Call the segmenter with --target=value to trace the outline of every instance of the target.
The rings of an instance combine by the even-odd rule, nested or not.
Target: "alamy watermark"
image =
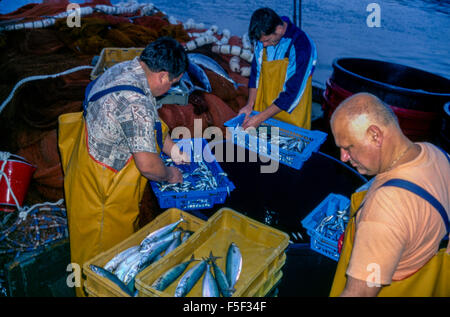
[[[371,263],[367,265],[366,270],[371,273],[367,276],[366,281],[368,287],[381,287],[381,269],[379,264],[375,263]]]
[[[379,4],[377,3],[369,3],[366,8],[366,11],[371,13],[367,16],[366,21],[366,25],[371,28],[376,27],[381,27],[381,8]]]
[[[66,21],[68,27],[72,28],[75,27],[81,27],[81,9],[79,5],[74,3],[69,3],[69,4],[66,9],[67,14],[68,13]]]

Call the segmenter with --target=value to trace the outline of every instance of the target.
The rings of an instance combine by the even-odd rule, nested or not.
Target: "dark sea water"
[[[302,0],[302,29],[306,31],[315,42],[318,52],[318,64],[313,78],[316,85],[324,87],[326,79],[332,74],[331,64],[336,57],[361,57],[387,61],[417,68],[450,78],[450,0],[443,1],[435,0],[347,0],[343,1],[329,0]],[[159,9],[183,22],[191,18],[198,23],[203,22],[208,27],[214,24],[218,26],[220,30],[229,29],[232,34],[242,36],[247,30],[250,17],[255,9],[266,6],[272,8],[279,14],[293,18],[293,0],[270,1],[266,0],[160,0],[145,1],[141,0],[137,2],[152,2]],[[368,27],[366,20],[372,11],[368,12],[367,8],[370,3],[378,3],[380,11],[380,27]],[[19,0],[0,0],[0,13],[7,13],[27,3],[41,1]],[[113,5],[122,1],[112,0]],[[85,2],[76,0],[71,2]]]

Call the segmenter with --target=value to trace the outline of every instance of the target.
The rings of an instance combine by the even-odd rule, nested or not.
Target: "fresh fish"
[[[153,263],[155,258],[163,251],[167,249],[174,239],[182,233],[178,231],[164,237],[164,238],[149,245],[149,246],[145,252],[140,251],[138,252],[142,255],[139,257],[128,266],[128,270],[122,270],[120,276],[117,274],[120,279],[126,284],[127,284],[140,272],[148,266]]]
[[[165,256],[167,255],[175,249],[181,244],[181,233],[182,232],[178,231],[175,238],[168,247],[166,251],[165,251],[163,256]]]
[[[210,270],[211,266],[208,262],[207,264],[206,271],[203,279],[202,286],[202,296],[205,297],[219,297],[220,295],[216,281],[213,275]]]
[[[192,64],[196,64],[204,67],[216,73],[220,76],[224,78],[233,84],[236,89],[242,84],[240,84],[236,83],[220,65],[213,59],[205,55],[197,53],[189,53],[188,56],[191,65]]]
[[[219,258],[220,257],[214,257],[211,251],[208,259],[211,261],[214,272],[214,274],[219,290],[223,297],[231,297],[232,295],[235,291],[235,289],[230,287],[227,278],[225,274],[215,262],[215,260]]]
[[[171,245],[173,241],[180,238],[181,232],[177,231],[172,233],[166,237],[156,242],[152,243],[150,247],[143,255],[139,262],[138,266],[134,267],[137,269],[136,273],[130,271],[131,276],[134,276],[141,271],[154,262],[158,255],[162,253],[163,251],[167,250],[170,245]]]
[[[180,220],[165,226],[154,231],[147,235],[142,241],[140,245],[142,251],[142,249],[147,245],[152,242],[154,242],[158,240],[162,237],[172,232],[181,222],[185,222],[186,220],[184,219],[182,214],[180,214]]]
[[[105,269],[113,273],[121,262],[132,254],[139,250],[139,246],[133,246],[131,247],[126,249],[121,252],[112,258],[109,262],[105,264],[104,269]]]
[[[193,261],[198,261],[194,259],[194,255],[193,254],[190,260],[189,260],[174,266],[163,274],[159,278],[155,280],[151,287],[159,291],[163,291],[179,277]]]
[[[186,272],[180,280],[176,288],[174,296],[177,297],[183,297],[187,295],[198,281],[206,270],[207,262],[206,260],[202,260],[201,262],[196,265]]]
[[[237,245],[233,242],[232,242],[229,247],[228,249],[226,263],[226,274],[229,284],[230,287],[234,287],[235,284],[239,278],[242,268],[242,256],[240,250]]]
[[[118,286],[123,291],[127,294],[131,296],[135,296],[134,295],[124,283],[120,280],[119,280],[117,276],[103,268],[92,264],[91,263],[90,267],[93,272],[103,277],[107,278]]]
[[[133,269],[136,269],[136,267],[140,262],[144,254],[138,251],[139,252],[134,253],[126,259],[120,263],[116,270],[115,269],[114,273],[122,282],[126,283],[125,280],[126,275]]]
[[[209,79],[206,74],[204,70],[198,65],[192,62],[189,62],[189,64],[187,72],[195,79],[202,84],[203,87],[199,87],[195,85],[195,89],[204,91],[208,93],[212,91],[211,85]]]
[[[120,263],[114,273],[121,281],[124,281],[125,276],[130,269],[135,263],[139,263],[143,255],[144,254],[136,250],[136,252],[132,254],[127,258]]]
[[[194,233],[191,231],[186,230],[186,232],[185,230],[181,241],[182,244],[187,241],[187,239]]]

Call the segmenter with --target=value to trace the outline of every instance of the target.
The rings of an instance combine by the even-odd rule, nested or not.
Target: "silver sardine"
[[[187,295],[198,281],[201,277],[205,271],[207,264],[206,260],[202,260],[201,262],[196,265],[186,272],[180,280],[176,288],[174,296],[177,297],[183,297]]]
[[[242,268],[242,256],[240,250],[237,245],[233,242],[232,242],[229,247],[228,249],[226,263],[226,274],[229,284],[230,287],[234,287],[234,286],[239,278]]]
[[[142,248],[146,246],[145,245],[150,243],[156,241],[162,237],[173,231],[181,222],[185,222],[186,220],[184,219],[182,214],[180,214],[180,220],[177,221],[171,224],[167,225],[152,232],[145,237],[142,241],[140,245],[142,250]]]
[[[219,289],[223,297],[231,297],[232,295],[235,291],[235,289],[230,287],[227,278],[225,274],[215,262],[218,257],[214,257],[211,251],[208,259],[211,261],[214,273],[215,278]]]
[[[207,264],[206,271],[203,279],[202,286],[202,296],[205,297],[219,297],[220,295],[216,281],[213,275],[210,270],[211,266],[208,262]]]
[[[104,269],[105,269],[113,273],[121,262],[132,254],[139,250],[139,246],[133,246],[131,247],[126,249],[121,252],[115,256],[109,261],[105,264]]]
[[[151,287],[159,291],[163,291],[179,277],[193,261],[198,261],[194,259],[194,255],[193,254],[190,260],[189,260],[174,266],[163,274],[159,278],[155,280]]]
[[[236,83],[220,65],[213,59],[205,55],[197,53],[189,53],[188,56],[190,63],[194,63],[204,67],[214,72],[220,76],[224,78],[233,84],[236,89],[241,85],[237,83]]]

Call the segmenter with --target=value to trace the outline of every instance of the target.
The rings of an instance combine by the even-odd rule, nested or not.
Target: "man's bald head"
[[[371,123],[369,124],[374,124],[385,127],[392,125],[398,126],[398,120],[391,108],[377,97],[368,93],[357,93],[343,101],[336,109],[331,118],[331,125],[336,120],[344,120],[347,122],[351,122],[366,121]]]

